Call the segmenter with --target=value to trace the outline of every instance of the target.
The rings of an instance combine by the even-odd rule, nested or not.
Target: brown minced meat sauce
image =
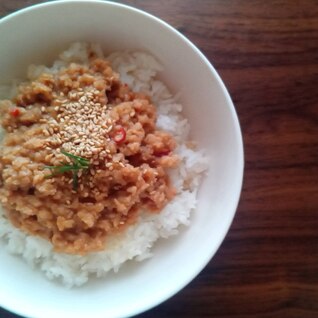
[[[113,71],[108,61],[92,56],[88,65],[72,63],[55,74],[43,72],[36,80],[19,85],[17,95],[11,100],[0,101],[2,126],[6,132],[0,152],[0,199],[8,217],[15,226],[32,235],[38,235],[52,242],[55,251],[83,255],[87,253],[104,249],[109,235],[123,230],[136,222],[141,211],[149,213],[158,213],[175,196],[175,191],[169,181],[168,169],[177,167],[179,160],[173,151],[177,144],[170,134],[156,128],[156,109],[148,96],[134,92],[126,85],[120,82],[119,75]],[[74,188],[72,171],[55,174],[45,166],[59,166],[72,163],[72,159],[60,152],[63,151],[87,159],[90,167],[77,171],[78,185]]]

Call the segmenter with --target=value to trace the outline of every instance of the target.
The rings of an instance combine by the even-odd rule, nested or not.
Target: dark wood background
[[[163,19],[178,29],[198,46],[218,70],[233,98],[241,124],[244,138],[246,162],[244,186],[236,217],[228,235],[217,254],[199,276],[183,290],[163,304],[139,316],[140,318],[155,317],[215,317],[230,318],[269,317],[306,318],[318,317],[318,0],[128,0],[122,2],[145,10]],[[31,0],[0,0],[0,16],[41,1]],[[0,309],[0,318],[17,317]]]

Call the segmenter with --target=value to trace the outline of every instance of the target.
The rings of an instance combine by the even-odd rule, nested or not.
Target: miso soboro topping
[[[169,181],[167,169],[176,167],[179,160],[173,153],[176,143],[171,134],[156,129],[156,109],[147,96],[131,91],[127,85],[121,83],[118,74],[114,72],[107,61],[93,56],[88,65],[72,63],[55,74],[43,72],[34,81],[21,84],[15,97],[11,100],[4,100],[0,102],[2,125],[6,132],[0,154],[0,199],[10,221],[17,227],[29,233],[41,236],[51,241],[56,251],[77,254],[82,254],[103,249],[110,234],[124,229],[135,222],[140,212],[157,213],[173,198],[175,192]]]

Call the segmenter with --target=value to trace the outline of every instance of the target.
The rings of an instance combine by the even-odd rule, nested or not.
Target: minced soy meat
[[[121,231],[137,221],[140,212],[157,213],[174,197],[175,191],[169,180],[167,170],[178,166],[179,158],[172,153],[176,146],[176,141],[169,133],[156,129],[156,109],[148,96],[134,92],[126,85],[122,83],[107,61],[92,55],[88,64],[72,63],[57,72],[43,72],[33,81],[20,84],[16,96],[11,100],[4,100],[0,102],[2,125],[6,132],[0,152],[0,200],[5,209],[8,219],[17,227],[31,234],[38,235],[51,241],[56,251],[74,254],[85,254],[89,252],[101,250],[107,245],[107,236],[114,232]]]

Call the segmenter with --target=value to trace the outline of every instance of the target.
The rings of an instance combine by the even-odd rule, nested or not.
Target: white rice
[[[182,159],[181,166],[171,172],[172,181],[177,190],[177,196],[158,214],[143,214],[138,222],[130,227],[123,233],[114,235],[107,240],[107,245],[104,251],[89,254],[85,256],[77,256],[58,253],[53,251],[51,243],[44,239],[27,234],[12,226],[0,210],[0,242],[10,253],[20,255],[31,266],[44,272],[49,279],[58,280],[68,287],[79,286],[86,283],[90,277],[103,277],[110,271],[117,272],[122,264],[129,260],[141,261],[152,256],[151,248],[159,238],[167,238],[178,233],[181,225],[190,225],[190,215],[196,206],[196,195],[201,178],[208,165],[208,161],[202,151],[195,151],[187,148],[186,143],[188,141],[189,127],[188,121],[181,114],[182,108],[164,84],[155,77],[163,68],[152,55],[142,52],[116,52],[107,57],[112,63],[113,68],[122,75],[120,79],[136,91],[141,91],[150,95],[158,110],[157,126],[173,134],[179,143],[176,152]],[[77,62],[88,63],[87,44],[75,42],[69,49],[61,54],[59,60],[55,61],[51,69],[44,66],[30,66],[28,72],[28,79],[33,80],[44,70],[54,73],[71,62]],[[9,87],[0,87],[0,97],[8,97],[14,93],[14,84]],[[104,55],[98,45],[93,45],[94,51],[100,56]],[[183,188],[185,182],[188,189]]]

